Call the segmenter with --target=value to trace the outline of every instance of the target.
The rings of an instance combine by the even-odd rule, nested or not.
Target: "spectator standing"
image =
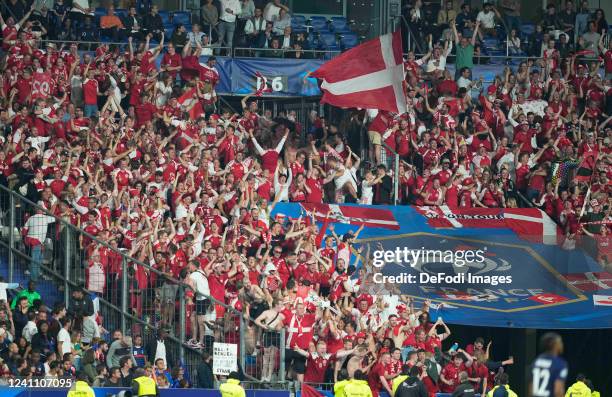
[[[213,31],[216,30],[219,22],[219,11],[217,7],[213,4],[213,0],[206,0],[206,4],[202,8],[202,19],[203,29],[208,35],[212,39],[213,35]]]
[[[220,46],[232,48],[234,35],[236,28],[237,15],[241,12],[241,5],[239,0],[221,0],[221,12],[219,18],[219,40]]]
[[[90,6],[89,0],[72,0],[72,8],[70,14],[70,19],[75,22],[80,23],[83,21],[86,16],[93,16],[93,10]]]
[[[282,35],[284,31],[287,27],[291,28],[291,17],[285,8],[281,8],[278,16],[274,18],[273,25],[273,29],[274,33],[278,35]]]
[[[583,47],[584,50],[592,51],[594,57],[598,56],[599,50],[599,43],[601,35],[597,30],[597,24],[593,21],[588,22],[589,31],[581,36],[584,42]]]
[[[144,35],[148,35],[151,34],[153,39],[157,41],[161,41],[164,30],[163,22],[161,17],[158,12],[158,6],[154,4],[151,8],[150,12],[143,17],[142,26]]]
[[[58,354],[61,358],[67,353],[72,353],[71,335],[72,325],[72,320],[69,318],[63,318],[61,322],[62,326],[57,336],[57,342]]]
[[[262,39],[265,40],[264,36],[264,32],[267,24],[262,12],[261,8],[256,8],[253,17],[249,18],[246,22],[244,32],[246,36],[246,45],[250,47],[263,47],[262,42],[261,44]]]
[[[576,13],[574,9],[572,1],[566,1],[564,10],[560,14],[560,18],[562,25],[562,29],[569,37],[568,41],[573,43],[575,39]]]
[[[455,75],[455,81],[459,78],[463,69],[467,67],[470,71],[470,75],[474,66],[473,62],[474,48],[476,42],[476,38],[480,24],[477,20],[474,31],[470,40],[466,37],[459,37],[455,21],[451,21],[451,27],[453,33],[456,46],[456,59],[455,66],[456,70]]]
[[[120,331],[116,331],[115,333],[118,337],[112,342],[106,355],[106,363],[108,367],[121,367],[121,358],[128,356],[134,364],[135,361],[131,353],[131,340],[127,337],[123,337]]]
[[[30,277],[32,281],[38,281],[40,274],[40,267],[43,257],[44,243],[47,236],[48,225],[55,222],[55,218],[45,214],[43,209],[44,205],[44,202],[39,202],[35,210],[35,214],[27,220],[24,227],[26,234],[24,242],[31,250],[30,273]],[[55,211],[55,206],[52,206],[51,212]]]
[[[390,176],[386,174],[386,169],[385,165],[381,164],[377,166],[376,173],[377,178],[374,185],[373,204],[377,205],[384,204],[391,204],[391,198],[393,186],[392,180]]]
[[[499,4],[503,12],[503,16],[505,24],[506,31],[508,32],[515,28],[518,31],[520,31],[522,23],[521,16],[521,0],[502,0]]]
[[[544,14],[542,22],[545,32],[552,33],[556,37],[558,36],[559,32],[563,27],[563,24],[559,16],[556,11],[556,8],[554,4],[548,4],[545,15]]]
[[[196,369],[197,373],[197,387],[204,389],[212,389],[215,387],[215,383],[214,376],[212,370],[212,356],[207,352],[202,353],[202,360]]]
[[[595,11],[594,17],[594,21],[597,27],[597,32],[601,34],[603,34],[608,28],[608,23],[605,17],[605,13],[603,9],[600,8]]]
[[[32,306],[36,300],[41,300],[41,296],[39,292],[36,291],[36,283],[33,281],[29,281],[27,287],[18,293],[13,300],[11,305],[11,309],[15,308],[18,300],[22,297],[26,297],[29,306]]]
[[[453,9],[453,0],[449,0],[445,2],[445,6],[438,11],[437,20],[437,28],[440,36],[443,36],[445,31],[449,29],[451,22],[455,22],[457,16],[457,12]]]
[[[145,347],[145,353],[147,358],[149,362],[158,364],[157,363],[159,359],[163,360],[165,368],[171,368],[171,366],[175,364],[174,357],[172,356],[170,351],[165,343],[168,333],[165,329],[159,330],[157,338],[148,343]]]
[[[285,5],[281,3],[281,0],[270,0],[264,8],[263,13],[264,18],[269,22],[274,22],[275,18],[277,18],[280,14],[280,10],[283,9],[288,13],[290,9]]]
[[[478,14],[476,20],[480,22],[481,30],[483,34],[491,36],[497,36],[496,23],[496,18],[502,19],[499,12],[492,4],[487,2],[483,4],[483,8]]]
[[[580,5],[576,11],[576,19],[574,33],[574,42],[577,42],[577,38],[581,36],[588,31],[588,23],[591,16],[591,11],[589,7],[589,0],[582,0]]]
[[[465,35],[468,30],[472,31],[472,26],[475,21],[475,17],[472,11],[471,12],[471,7],[469,3],[464,3],[461,7],[461,12],[457,16],[455,21],[458,31]]]

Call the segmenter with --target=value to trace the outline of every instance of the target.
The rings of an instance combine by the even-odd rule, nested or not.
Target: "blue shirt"
[[[136,347],[138,346],[133,346],[132,349],[132,354],[135,359],[138,368],[144,368],[145,364],[145,356],[144,347],[142,346]]]
[[[535,397],[554,397],[554,385],[557,380],[561,380],[565,382],[568,370],[566,361],[560,357],[556,357],[546,353],[538,355],[531,368],[532,396]]]

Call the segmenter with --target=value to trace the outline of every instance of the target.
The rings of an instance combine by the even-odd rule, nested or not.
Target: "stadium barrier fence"
[[[84,289],[92,298],[97,321],[104,328],[101,337],[109,342],[113,331],[119,328],[124,336],[133,337],[140,335],[143,339],[143,346],[157,337],[159,331],[165,328],[169,333],[168,340],[178,364],[183,367],[191,382],[195,381],[195,369],[201,361],[203,351],[213,355],[212,342],[238,344],[238,366],[250,369],[249,379],[256,385],[263,368],[263,353],[252,348],[247,359],[246,333],[251,319],[245,318],[242,312],[210,297],[212,314],[207,323],[203,346],[195,347],[186,343],[191,339],[191,321],[195,319],[194,303],[188,293],[189,287],[182,281],[168,276],[144,262],[148,257],[145,247],[132,250],[137,258],[132,257],[123,249],[118,249],[115,243],[101,240],[87,231],[94,231],[86,225],[83,230],[70,223],[67,216],[58,217],[18,193],[18,183],[14,181],[9,184],[13,189],[0,184],[0,259],[6,266],[0,266],[0,275],[10,283],[18,283],[25,289],[29,280],[34,280],[45,304],[51,308],[57,303],[64,303],[69,310],[74,306],[73,291]],[[276,386],[284,388],[284,349],[281,349],[280,366],[275,367]],[[107,269],[101,269],[96,255],[102,252],[108,260]],[[33,240],[33,229],[38,229],[44,236],[43,241]],[[279,346],[284,346],[284,331],[278,335]],[[167,318],[161,318],[166,309]],[[125,235],[129,230],[120,230]]]

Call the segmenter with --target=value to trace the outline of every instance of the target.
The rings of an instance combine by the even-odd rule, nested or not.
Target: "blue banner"
[[[448,208],[335,205],[316,205],[281,203],[275,207],[273,215],[283,214],[280,219],[296,218],[314,213],[320,226],[326,214],[330,214],[327,222],[334,225],[336,234],[355,233],[360,225],[365,225],[357,240],[357,246],[363,246],[362,257],[369,248],[372,265],[364,272],[358,272],[361,279],[360,293],[375,295],[389,294],[389,303],[398,302],[397,295],[404,294],[421,301],[429,298],[434,304],[431,314],[434,321],[440,315],[447,323],[501,327],[565,329],[563,328],[612,328],[612,274],[607,272],[590,256],[579,249],[562,250],[554,223],[539,209],[488,209],[452,210]],[[353,256],[351,264],[358,260]]]
[[[290,96],[294,97],[309,96],[317,96],[321,94],[318,85],[317,79],[308,77],[310,73],[319,68],[325,61],[319,60],[276,59],[264,58],[237,58],[217,57],[216,67],[220,75],[220,80],[216,88],[218,94],[246,95],[261,89],[264,83],[263,79],[257,77],[256,74],[260,74],[267,79],[267,86],[270,91],[262,94],[265,96]],[[200,62],[204,64],[209,57],[201,57]]]

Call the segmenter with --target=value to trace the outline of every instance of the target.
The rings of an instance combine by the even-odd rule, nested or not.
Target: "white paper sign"
[[[237,351],[238,347],[237,344],[218,343],[216,341],[213,345],[213,374],[227,376],[230,372],[238,370],[237,363]]]

